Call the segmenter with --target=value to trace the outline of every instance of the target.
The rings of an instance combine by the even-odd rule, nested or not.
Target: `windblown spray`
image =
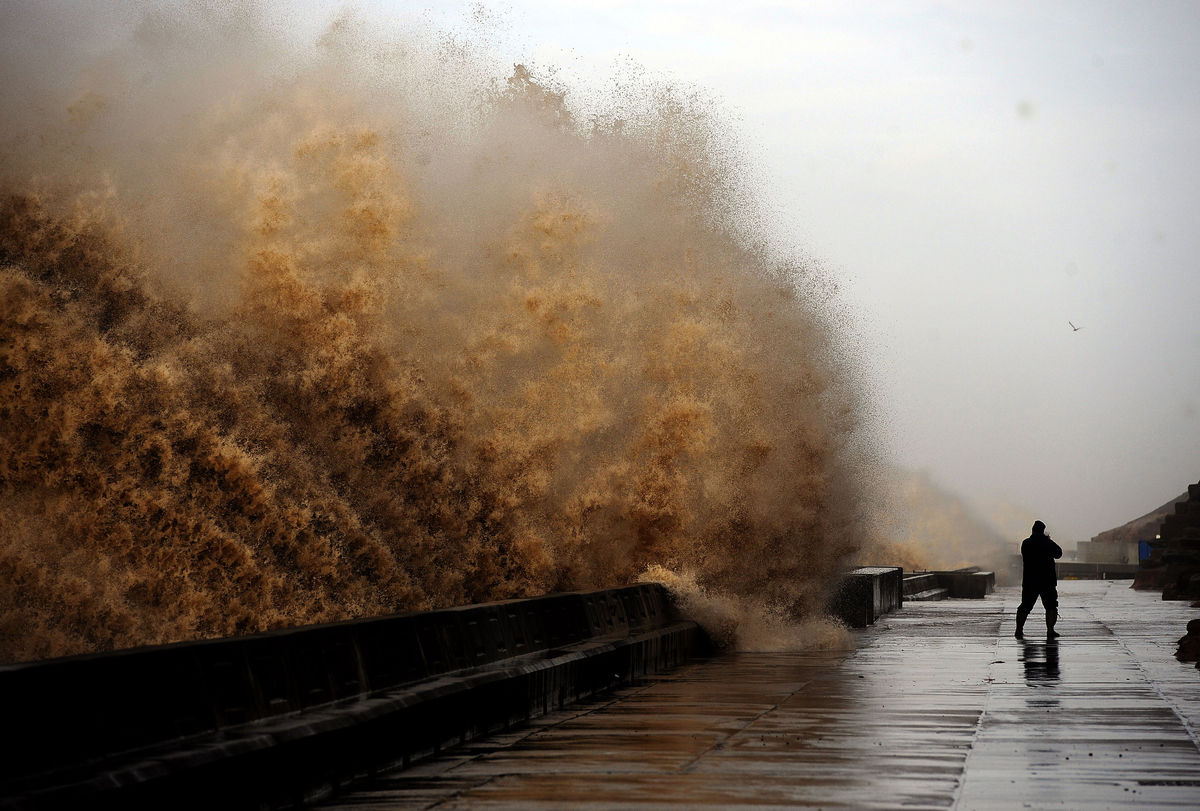
[[[0,221],[0,660],[19,660],[620,583],[653,575],[724,611],[815,622],[835,573],[865,537],[862,479],[868,460],[858,420],[860,392],[821,279],[798,261],[780,260],[749,211],[752,197],[713,110],[671,87],[643,81],[585,105],[520,66],[494,80],[471,47],[429,31],[375,37],[345,17],[307,46],[286,39],[267,5],[141,11],[108,26],[78,18],[75,33],[36,4],[4,6],[2,199]]]

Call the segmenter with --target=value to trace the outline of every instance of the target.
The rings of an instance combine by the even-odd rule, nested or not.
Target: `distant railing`
[[[1118,579],[1133,580],[1139,571],[1139,564],[1113,563],[1102,563],[1066,562],[1060,561],[1055,565],[1059,579],[1068,580],[1105,580]]]

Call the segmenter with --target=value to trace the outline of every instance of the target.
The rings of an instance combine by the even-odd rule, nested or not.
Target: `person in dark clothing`
[[[1046,612],[1047,638],[1052,640],[1060,635],[1053,630],[1058,616],[1058,602],[1056,569],[1054,561],[1062,557],[1064,551],[1045,532],[1045,524],[1039,520],[1033,524],[1032,535],[1022,542],[1021,551],[1023,564],[1022,595],[1021,602],[1017,610],[1015,638],[1022,639],[1024,624],[1039,596]]]

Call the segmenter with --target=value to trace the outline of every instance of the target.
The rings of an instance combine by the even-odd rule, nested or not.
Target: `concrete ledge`
[[[874,623],[883,614],[895,611],[902,607],[904,583],[903,570],[897,567],[862,567],[846,574],[832,600],[829,609],[830,613],[851,627],[862,628]]]
[[[924,590],[911,595],[905,595],[906,600],[914,602],[938,601],[950,598],[947,588],[938,588],[930,589]]]
[[[938,589],[945,589],[947,597],[957,599],[981,599],[995,590],[995,573],[988,571],[982,571],[977,567],[966,567],[961,569],[911,573],[908,580],[918,576],[922,577],[921,583],[927,587],[930,577]]]
[[[942,572],[936,572],[939,586],[947,589],[950,597],[955,598],[982,599],[995,590],[995,576],[993,572],[980,571],[976,568],[972,567],[967,569]]]
[[[1158,566],[1140,569],[1134,576],[1134,581],[1131,587],[1138,590],[1151,589],[1161,591],[1167,583],[1167,571],[1165,566]]]
[[[598,592],[569,594],[296,629],[246,637],[149,648],[0,668],[0,700],[12,753],[0,767],[0,808],[78,807],[162,808],[269,807],[293,804],[364,771],[405,761],[559,708],[578,699],[681,663],[706,643],[696,624],[677,617],[664,589],[654,584]]]
[[[925,573],[912,573],[908,574],[903,577],[903,596],[906,598],[930,590],[938,588],[937,577],[932,573],[927,572]]]

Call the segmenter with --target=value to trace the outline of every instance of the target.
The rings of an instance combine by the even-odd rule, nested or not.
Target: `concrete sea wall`
[[[363,773],[405,763],[479,736],[505,729],[587,697],[670,668],[710,649],[697,624],[679,615],[663,586],[647,584],[594,592],[558,594],[536,598],[282,630],[248,636],[160,646],[0,667],[0,710],[9,751],[0,762],[0,809],[86,808],[273,808],[299,805]],[[830,609],[852,627],[863,627],[903,604],[903,571],[897,567],[866,567],[847,573]]]
[[[695,623],[679,617],[662,586],[643,585],[300,628],[247,636],[0,667],[0,704],[10,751],[0,766],[0,807],[8,809],[76,807],[191,808],[240,807],[282,806],[297,803],[365,770],[403,762],[534,717],[600,691],[676,665],[705,648],[706,640]]]

